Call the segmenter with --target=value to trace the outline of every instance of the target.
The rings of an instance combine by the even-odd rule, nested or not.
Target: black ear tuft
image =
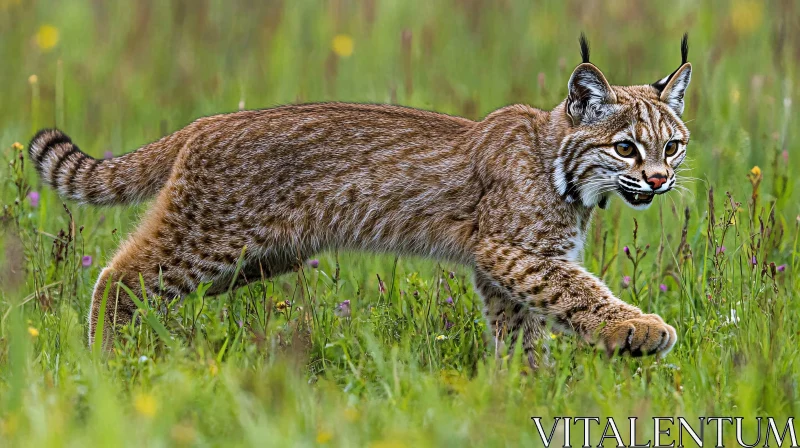
[[[681,66],[669,75],[652,84],[652,86],[660,92],[662,92],[667,85],[682,66],[687,63],[689,46],[688,43],[688,33],[684,33],[681,44],[681,55],[682,59]]]
[[[586,38],[584,33],[582,32],[580,36],[579,40],[581,51],[582,63],[590,63],[590,49],[589,44]]]
[[[688,58],[688,52],[689,48],[688,41],[688,33],[684,33],[682,40],[681,47],[682,62],[681,65],[685,64],[687,62]]]

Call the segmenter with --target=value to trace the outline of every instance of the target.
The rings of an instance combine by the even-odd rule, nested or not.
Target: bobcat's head
[[[568,201],[579,201],[588,206],[598,205],[604,209],[610,193],[616,193],[630,206],[637,209],[648,208],[656,194],[662,194],[671,190],[677,182],[676,169],[684,160],[689,139],[689,131],[680,117],[684,109],[684,95],[691,78],[692,65],[687,62],[688,46],[687,35],[682,38],[682,65],[671,74],[650,85],[630,86],[611,86],[597,67],[589,62],[589,49],[583,34],[580,39],[583,61],[574,71],[569,81],[569,94],[563,108],[569,127],[560,145],[555,163],[554,182],[558,191]]]

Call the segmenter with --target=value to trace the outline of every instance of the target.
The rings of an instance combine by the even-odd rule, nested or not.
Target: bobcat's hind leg
[[[106,266],[102,271],[95,285],[92,295],[88,317],[88,343],[90,348],[94,345],[96,332],[101,318],[100,313],[104,296],[105,300],[105,310],[102,317],[103,325],[103,340],[102,345],[104,349],[111,350],[113,342],[116,325],[124,325],[130,322],[136,309],[135,304],[124,290],[118,287],[115,281],[120,279],[119,275],[114,276],[114,271]]]
[[[95,286],[89,313],[88,338],[90,346],[94,343],[99,322],[103,322],[102,346],[109,351],[112,347],[117,327],[122,326],[131,322],[137,309],[136,302],[130,297],[131,292],[138,300],[143,301],[146,294],[148,300],[157,295],[169,298],[181,297],[196,289],[201,282],[213,280],[216,271],[200,267],[181,248],[180,240],[186,231],[166,222],[163,215],[154,211],[139,227],[136,232],[123,243],[119,251],[102,272]],[[106,290],[105,313],[101,316],[100,310]]]
[[[545,319],[517,301],[513,300],[508,294],[494,286],[489,278],[480,273],[476,272],[475,277],[475,286],[484,301],[484,311],[495,348],[498,352],[507,336],[510,337],[508,352],[513,352],[516,344],[521,335],[523,352],[531,368],[536,369],[540,366],[547,364],[547,358],[549,354],[548,339],[548,333]]]
[[[116,327],[130,323],[136,311],[136,305],[125,288],[117,287],[118,282],[124,284],[139,300],[143,299],[140,277],[144,282],[144,291],[149,298],[158,295],[169,298],[182,297],[194,291],[200,283],[211,282],[211,287],[207,292],[210,296],[226,292],[231,286],[235,288],[251,282],[289,272],[298,265],[297,258],[288,256],[276,256],[245,260],[234,282],[234,274],[241,251],[229,245],[213,244],[204,247],[200,254],[193,253],[188,245],[177,245],[170,239],[157,239],[142,232],[132,236],[101,274],[93,293],[89,319],[89,344],[93,345],[100,316],[100,308],[105,291],[110,281],[103,320],[103,347],[110,351],[112,347]]]
[[[142,279],[144,284],[144,293],[150,298],[155,295],[162,295],[174,297],[184,295],[192,290],[190,286],[197,287],[189,282],[175,282],[173,277],[163,275],[163,283],[159,278],[166,269],[159,262],[159,255],[163,252],[156,243],[145,237],[135,235],[124,244],[122,249],[102,271],[95,286],[92,296],[89,314],[88,331],[88,342],[91,347],[94,343],[99,322],[103,321],[102,345],[107,351],[112,348],[116,328],[131,323],[137,307],[129,293],[133,293],[137,299],[143,300]],[[101,317],[100,312],[105,295],[105,311]]]

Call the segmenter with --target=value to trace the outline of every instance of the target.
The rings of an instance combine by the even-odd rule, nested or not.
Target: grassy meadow
[[[756,416],[800,416],[800,247],[800,118],[800,4],[794,1],[552,2],[469,0],[359,0],[238,2],[217,0],[127,2],[0,0],[0,327],[0,446],[358,446],[381,447],[542,446],[531,416],[542,416],[547,431],[555,416],[617,416],[627,444],[627,417],[746,416],[745,440],[756,439]],[[530,373],[519,354],[496,351],[486,335],[479,302],[465,267],[421,259],[359,253],[323,253],[296,273],[256,283],[223,296],[207,297],[201,289],[177,304],[155,298],[142,313],[141,324],[124,328],[112,355],[95,352],[86,347],[86,319],[93,283],[107,261],[147,207],[95,208],[64,202],[39,182],[26,155],[28,140],[38,128],[58,126],[95,158],[124,153],[182,127],[199,116],[290,103],[334,100],[401,104],[479,119],[494,109],[517,102],[550,109],[566,96],[567,79],[580,60],[576,37],[583,30],[592,42],[592,59],[614,84],[649,84],[672,72],[680,63],[679,37],[688,30],[694,71],[684,116],[693,135],[680,189],[656,200],[648,211],[636,212],[615,199],[595,216],[583,262],[623,299],[661,315],[678,330],[679,343],[665,359],[608,359],[566,335],[552,335],[552,366]],[[643,424],[639,443],[653,437],[652,424]],[[572,430],[575,447],[583,442],[580,425]],[[726,425],[725,441],[735,445],[735,432]],[[712,446],[716,429],[708,425],[705,436]]]

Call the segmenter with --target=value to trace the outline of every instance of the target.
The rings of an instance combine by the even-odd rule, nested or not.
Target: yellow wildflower
[[[58,43],[59,39],[59,33],[58,29],[51,25],[41,25],[35,37],[35,40],[40,49],[46,51],[51,49]]]
[[[219,370],[218,366],[215,361],[213,361],[213,360],[209,362],[209,371],[212,377],[217,375]]]
[[[345,420],[346,420],[351,423],[357,421],[360,417],[359,411],[354,408],[347,408],[344,410],[344,414]]]
[[[157,405],[156,399],[152,395],[148,394],[137,394],[134,398],[133,404],[136,411],[143,416],[150,418],[156,415]]]
[[[12,148],[16,150],[21,150],[24,148],[23,145],[18,142],[16,142],[12,144]]]
[[[730,17],[733,27],[737,32],[747,34],[755,30],[761,25],[763,17],[763,6],[762,2],[752,0],[736,1],[732,7],[730,13]]]
[[[740,97],[740,91],[736,88],[735,88],[731,90],[731,100],[733,104],[738,104]]]
[[[758,166],[754,166],[751,170],[750,172],[753,176],[757,178],[761,176],[761,171],[759,167]]]
[[[343,34],[339,34],[334,37],[332,41],[332,49],[338,56],[343,57],[348,57],[352,55],[354,47],[354,43],[353,39],[349,35]]]
[[[330,432],[325,430],[322,430],[317,433],[316,440],[317,444],[326,444],[332,440],[334,435]]]
[[[29,84],[33,85],[37,83],[38,83],[38,76],[34,74],[33,74],[29,76],[28,80]]]
[[[39,331],[36,328],[32,327],[28,327],[28,332],[32,337],[36,337],[39,335]]]
[[[436,338],[437,341],[442,341],[447,339],[447,336],[442,334],[440,336],[439,334]]]

